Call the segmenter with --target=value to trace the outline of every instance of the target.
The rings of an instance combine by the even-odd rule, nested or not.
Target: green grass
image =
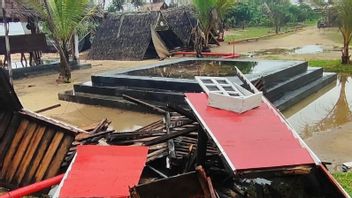
[[[243,40],[256,38],[270,35],[274,35],[275,37],[275,32],[273,28],[274,27],[264,27],[261,26],[257,27],[247,27],[244,29],[239,28],[231,29],[225,36],[225,41],[227,42],[238,41]],[[296,26],[284,26],[286,27],[281,27],[281,32],[279,33],[285,33],[296,28]],[[304,24],[305,27],[308,24]]]
[[[243,40],[253,38],[260,37],[272,34],[274,33],[273,29],[270,27],[248,27],[243,30],[241,29],[233,29],[231,30],[229,35],[225,35],[225,41],[228,42],[240,40]]]
[[[352,64],[346,65],[342,65],[340,60],[308,60],[309,66],[316,67],[320,67],[324,68],[324,71],[330,72],[334,72],[343,73],[352,74]]]
[[[352,196],[352,172],[343,173],[339,172],[337,173],[333,173],[333,175],[336,179],[349,194],[350,195]]]

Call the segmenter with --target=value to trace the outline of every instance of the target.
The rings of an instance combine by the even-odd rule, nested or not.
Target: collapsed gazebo
[[[170,52],[177,50],[188,48],[191,46],[191,32],[196,22],[196,20],[190,9],[180,8],[162,11],[152,12],[126,13],[115,15],[108,15],[98,30],[89,55],[90,58],[98,60],[140,60],[150,58],[164,58],[170,55]]]

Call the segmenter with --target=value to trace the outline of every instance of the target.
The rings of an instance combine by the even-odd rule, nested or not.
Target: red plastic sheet
[[[78,146],[77,155],[71,169],[69,172],[67,177],[64,181],[59,197],[127,197],[129,196],[129,187],[131,187],[138,184],[141,174],[146,162],[148,149],[146,147],[126,146]]]
[[[267,104],[263,102],[260,107],[241,114],[209,107],[207,106],[208,100],[206,94],[190,93],[185,95],[188,102],[201,121],[203,126],[207,129],[208,134],[212,137],[224,155],[227,161],[234,171],[239,170],[257,169],[289,166],[298,165],[314,164],[314,161],[306,148],[302,147],[298,139],[293,134],[288,127],[286,123],[281,121],[279,115]]]

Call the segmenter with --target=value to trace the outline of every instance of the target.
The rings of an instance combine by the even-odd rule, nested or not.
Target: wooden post
[[[11,56],[10,49],[9,32],[9,23],[7,22],[6,13],[6,9],[5,0],[1,0],[2,4],[2,12],[5,35],[5,46],[6,52],[5,56],[7,61],[8,66],[9,78],[10,84],[13,85],[12,75],[12,71]]]
[[[74,59],[77,63],[78,65],[79,63],[79,39],[77,33],[74,33]]]
[[[204,130],[202,130],[200,129],[198,133],[197,153],[197,164],[202,166],[205,167],[206,155],[208,139],[208,137]]]

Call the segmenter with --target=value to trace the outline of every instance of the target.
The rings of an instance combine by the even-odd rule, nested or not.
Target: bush
[[[234,27],[257,26],[267,26],[272,25],[270,18],[264,13],[262,8],[263,2],[256,0],[249,0],[251,1],[238,2],[228,13],[225,17],[225,22],[228,27]],[[276,8],[279,9],[274,11],[280,12],[280,14],[283,25],[288,24],[295,24],[318,19],[318,15],[309,5],[303,4],[298,5],[288,4],[283,5],[278,5]]]

